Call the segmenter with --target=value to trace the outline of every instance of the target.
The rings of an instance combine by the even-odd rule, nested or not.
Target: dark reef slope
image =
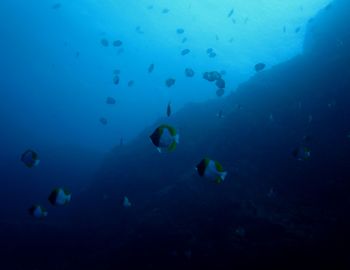
[[[246,266],[268,264],[285,269],[295,266],[312,269],[318,265],[329,263],[335,269],[350,263],[346,248],[349,239],[350,175],[350,70],[350,33],[347,23],[350,6],[346,0],[338,0],[321,12],[315,20],[309,22],[304,54],[282,64],[257,74],[230,96],[203,104],[190,104],[169,119],[163,119],[147,130],[131,143],[114,149],[104,163],[95,181],[82,195],[74,197],[68,218],[72,223],[69,227],[58,229],[54,241],[58,248],[63,246],[70,256],[59,255],[59,251],[43,251],[44,243],[38,242],[37,247],[48,261],[67,256],[66,265],[85,266],[89,269],[134,269],[140,268],[147,269],[208,269],[235,269]],[[158,124],[165,122],[170,123],[179,129],[181,143],[173,154],[159,154],[150,142],[148,136]],[[228,172],[228,176],[223,184],[215,185],[197,177],[194,167],[204,155],[219,160]],[[311,150],[311,160],[303,162],[297,161],[290,154],[298,145],[307,145]],[[126,194],[133,205],[129,210],[122,207],[121,201]],[[220,119],[216,115],[222,109],[225,118]],[[52,237],[52,230],[46,241]]]

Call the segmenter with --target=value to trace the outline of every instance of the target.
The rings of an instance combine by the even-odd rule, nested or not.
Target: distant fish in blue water
[[[21,161],[24,163],[26,167],[31,168],[35,167],[39,165],[40,161],[38,154],[35,151],[31,150],[26,150],[22,155],[21,157]]]
[[[219,162],[212,160],[208,158],[203,158],[200,162],[196,167],[196,169],[198,173],[201,177],[205,177],[218,184],[222,183],[226,177],[228,172],[224,171],[223,167]]]
[[[172,78],[170,78],[166,80],[165,83],[167,87],[170,87],[174,85],[176,80]]]
[[[114,75],[119,75],[120,74],[120,70],[119,69],[115,69],[113,72]]]
[[[107,125],[108,121],[105,117],[101,117],[99,120],[102,125]]]
[[[117,40],[113,42],[113,46],[115,47],[119,47],[123,44],[122,41],[118,40]]]
[[[230,9],[232,10],[228,13],[228,18],[230,18],[234,13],[234,9]]]
[[[311,155],[311,151],[308,147],[302,146],[295,148],[292,153],[293,157],[300,161],[305,161],[310,159]]]
[[[275,198],[276,196],[276,192],[273,187],[271,187],[268,192],[267,195],[267,197],[271,199],[271,198]]]
[[[152,73],[154,69],[155,65],[154,67],[154,64],[150,64],[148,68],[148,73]]]
[[[177,34],[183,34],[184,33],[184,29],[183,28],[179,28],[176,30]]]
[[[128,83],[128,87],[132,87],[134,84],[134,80],[130,80]]]
[[[112,97],[107,97],[106,102],[107,104],[112,105],[116,104],[116,100]]]
[[[186,78],[187,77],[193,77],[195,74],[194,70],[190,68],[186,68],[185,71]]]
[[[212,48],[208,48],[206,51],[207,54],[209,54],[213,52],[215,50]]]
[[[170,9],[166,8],[165,7],[162,11],[163,14],[166,14],[170,12]]]
[[[299,33],[301,29],[301,27],[297,27],[295,30],[295,33]]]
[[[239,226],[240,227],[236,228],[235,233],[236,235],[242,238],[245,237],[246,233],[245,229],[243,227]]]
[[[113,79],[113,83],[116,85],[118,85],[120,80],[119,75],[114,75]]]
[[[219,78],[215,81],[217,82],[215,83],[218,88],[220,89],[224,89],[226,85],[225,80],[221,78]]]
[[[256,72],[258,72],[264,70],[266,66],[267,65],[263,63],[259,63],[255,65],[254,68]]]
[[[217,117],[221,119],[222,118],[224,118],[223,110],[220,110],[216,115]]]
[[[109,41],[105,38],[104,38],[100,40],[101,45],[104,47],[108,47],[109,45]]]
[[[163,124],[158,127],[150,136],[152,143],[156,146],[158,151],[162,153],[165,152],[171,152],[175,150],[179,141],[179,135],[176,130],[176,129],[169,125]]]
[[[137,26],[135,29],[137,33],[142,34],[144,34],[144,32],[141,28],[141,26]]]
[[[132,205],[128,198],[129,197],[124,196],[122,205],[123,205],[124,208],[130,208]]]
[[[62,7],[61,3],[56,3],[52,5],[52,9],[57,10],[61,8]]]
[[[181,51],[181,55],[184,56],[188,54],[189,52],[190,54],[190,50],[189,49],[185,49]]]
[[[46,217],[47,217],[48,213],[45,208],[39,205],[35,205],[31,206],[28,210],[29,214],[33,217],[37,219],[42,219]]]
[[[217,54],[215,52],[213,48],[208,48],[206,51],[207,55],[211,58],[217,57],[216,56]]]
[[[203,74],[203,78],[208,81],[211,82],[215,81],[221,78],[221,74],[219,72],[215,71],[210,71],[212,72],[204,72]]]
[[[184,37],[181,42],[184,43],[188,40],[186,39],[188,38]]]
[[[167,110],[166,113],[168,117],[170,117],[172,112],[171,107],[171,102],[169,101],[167,106]]]
[[[214,52],[211,52],[209,55],[210,58],[214,58],[218,55]]]
[[[67,205],[70,203],[71,199],[71,194],[68,190],[61,188],[55,188],[51,193],[48,198],[49,201],[52,205],[57,206]]]

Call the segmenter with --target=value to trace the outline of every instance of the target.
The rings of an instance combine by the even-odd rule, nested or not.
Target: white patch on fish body
[[[59,205],[64,205],[70,202],[71,198],[71,195],[66,195],[64,191],[61,188],[58,192],[56,199],[56,204]]]
[[[131,204],[129,200],[126,196],[124,196],[123,205],[126,209],[127,208],[131,207]]]
[[[161,148],[166,148],[170,146],[174,140],[174,138],[171,134],[169,130],[166,127],[165,129],[164,127],[163,132],[160,139],[159,146]]]

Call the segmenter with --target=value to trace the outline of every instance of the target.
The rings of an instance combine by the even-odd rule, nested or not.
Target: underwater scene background
[[[8,270],[77,269],[238,269],[315,269],[322,267],[333,269],[349,269],[350,145],[350,31],[349,26],[350,3],[346,0],[250,0],[212,0],[194,1],[138,0],[122,1],[118,0],[34,1],[15,0],[0,2],[0,131],[1,146],[0,157],[0,268]]]

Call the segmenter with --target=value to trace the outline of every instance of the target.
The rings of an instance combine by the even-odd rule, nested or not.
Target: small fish
[[[42,219],[46,217],[47,217],[48,213],[45,208],[39,205],[35,205],[31,206],[28,210],[29,214],[33,217],[37,219]]]
[[[26,150],[21,156],[21,160],[25,165],[27,168],[31,168],[35,167],[39,165],[40,161],[38,154],[34,151],[29,149],[30,150]]]
[[[117,40],[113,42],[113,46],[115,47],[119,47],[123,44],[122,41],[118,40]]]
[[[128,83],[128,87],[132,87],[134,85],[134,81],[132,80],[131,79]]]
[[[188,40],[186,39],[188,38],[184,37],[181,42],[184,43]]]
[[[126,208],[130,208],[132,205],[129,200],[128,197],[124,196],[123,201],[123,207]]]
[[[104,38],[100,40],[101,45],[104,47],[108,47],[109,45],[109,41],[105,38]]]
[[[286,26],[283,26],[283,32],[286,33]]]
[[[55,206],[60,205],[60,206],[69,204],[71,200],[71,194],[68,190],[61,188],[57,188],[53,190],[49,196],[48,199],[51,204]]]
[[[216,115],[217,117],[221,119],[224,118],[223,111],[224,110],[220,110]]]
[[[299,33],[301,29],[301,27],[297,27],[295,30],[295,33]]]
[[[61,3],[57,3],[52,5],[52,9],[57,10],[61,8],[62,7]]]
[[[274,198],[276,195],[276,193],[273,187],[271,187],[268,192],[267,195],[268,198]]]
[[[206,52],[208,55],[213,52],[214,52],[214,49],[212,48],[208,48],[206,51]]]
[[[266,65],[263,63],[259,63],[254,66],[256,72],[259,72],[265,69]]]
[[[189,49],[185,49],[181,51],[181,55],[184,56],[188,54],[189,52],[190,54],[190,50]]]
[[[161,125],[157,128],[155,130],[149,137],[150,137],[151,141],[160,153],[167,152],[172,152],[176,149],[177,145],[179,142],[179,136],[176,130],[176,129],[169,125],[164,124],[162,125]]]
[[[228,13],[228,18],[230,18],[234,13],[234,9],[230,9],[232,10]]]
[[[218,184],[222,183],[225,179],[227,175],[227,173],[219,162],[212,160],[208,158],[203,158],[200,162],[196,167],[197,173],[198,171],[199,176],[207,178],[214,182]]]
[[[310,159],[311,155],[311,151],[308,147],[302,146],[295,148],[292,153],[293,157],[300,161],[305,161]]]
[[[170,87],[174,85],[176,80],[172,78],[170,78],[165,81],[166,86],[170,88]]]
[[[208,81],[211,82],[216,81],[221,78],[221,74],[219,72],[215,71],[210,71],[212,72],[204,72],[203,74],[203,78]]]
[[[185,75],[188,77],[193,77],[195,74],[196,73],[192,70],[194,69],[188,68],[186,68],[185,71]]]
[[[137,33],[142,34],[144,34],[144,32],[141,28],[141,26],[137,26],[135,29]]]
[[[224,89],[226,84],[225,85],[225,80],[224,80],[221,78],[220,78],[216,80],[216,83],[215,83],[219,90],[220,89]]]
[[[116,104],[116,100],[112,97],[107,97],[106,102],[107,104],[112,105]]]
[[[170,116],[172,111],[171,108],[171,102],[169,102],[167,106],[167,113],[166,113],[169,118]]]
[[[235,230],[235,234],[240,237],[242,238],[245,237],[246,233],[244,228],[240,226],[241,227],[239,227]]]
[[[99,120],[102,125],[107,125],[108,122],[106,118],[105,117],[101,117]]]
[[[152,73],[154,69],[154,64],[150,64],[150,66],[148,68],[148,73]]]
[[[274,117],[272,113],[269,115],[269,120],[270,122],[274,122]]]
[[[218,55],[214,52],[212,52],[207,55],[211,58],[214,58]]]
[[[113,82],[116,86],[117,84],[118,86],[120,79],[118,75],[115,75],[113,78]]]
[[[184,29],[182,28],[178,28],[176,31],[177,34],[183,34],[184,33]]]
[[[171,11],[167,8],[164,8],[162,11],[163,14],[166,14],[170,12]]]

